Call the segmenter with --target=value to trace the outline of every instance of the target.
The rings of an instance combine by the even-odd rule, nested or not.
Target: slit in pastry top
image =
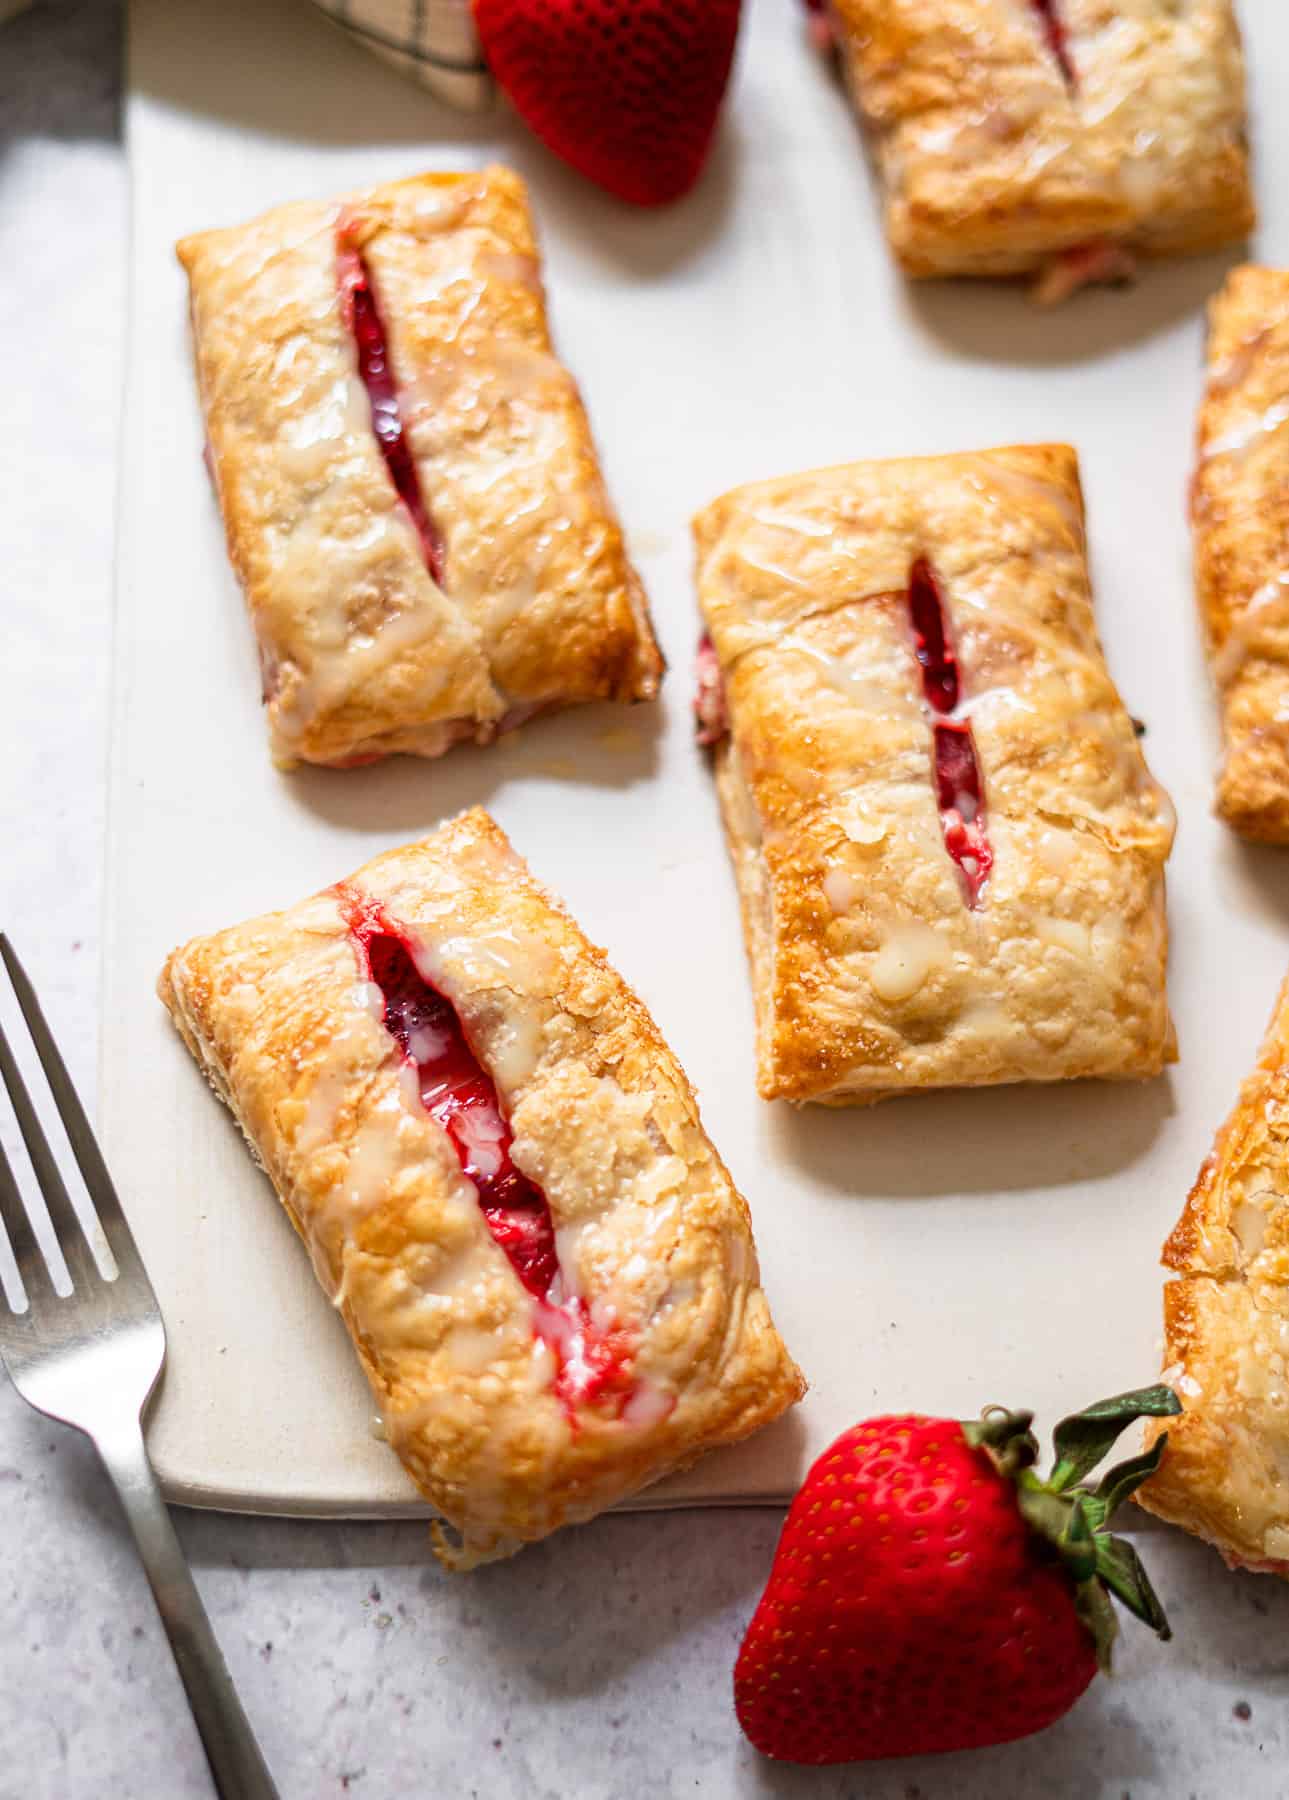
[[[373,899],[350,887],[338,890],[361,973],[380,993],[382,1023],[404,1058],[404,1067],[414,1076],[416,1101],[445,1133],[474,1192],[490,1233],[534,1303],[534,1334],[555,1358],[555,1391],[572,1422],[579,1406],[598,1405],[619,1417],[636,1391],[630,1334],[592,1311],[580,1294],[566,1295],[552,1214],[545,1193],[514,1163],[512,1131],[503,1113],[495,1085],[473,1051],[453,1005],[419,969],[412,938]]]
[[[923,699],[932,716],[932,780],[937,799],[945,847],[956,866],[968,907],[975,911],[981,904],[995,857],[986,829],[984,786],[971,723],[957,716],[961,694],[961,674],[938,579],[927,556],[919,555],[910,567],[906,596],[915,654],[921,673]],[[724,675],[710,635],[704,631],[698,648],[694,708],[697,744],[707,749],[723,741],[729,730],[728,701]]]
[[[367,262],[356,240],[356,219],[345,213],[337,228],[337,273],[343,321],[353,343],[359,374],[370,405],[372,429],[392,482],[416,532],[430,576],[439,588],[444,586],[445,548],[442,535],[433,520],[422,489],[419,474],[406,434],[396,375],[393,366],[386,331]]]
[[[1073,92],[1077,86],[1077,76],[1069,44],[1069,31],[1062,12],[1062,0],[1031,0],[1031,5],[1038,16],[1045,42],[1059,68],[1067,87]]]
[[[939,583],[927,556],[916,557],[909,573],[908,605],[925,702],[935,717],[933,728],[934,780],[946,849],[958,868],[969,908],[979,908],[993,863],[993,851],[987,836],[983,784],[970,721],[950,717],[958,710],[961,687],[960,669],[949,633],[949,624]]]

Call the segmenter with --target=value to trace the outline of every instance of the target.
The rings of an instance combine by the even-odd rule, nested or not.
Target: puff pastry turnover
[[[1164,1376],[1184,1403],[1183,1415],[1167,1421],[1168,1445],[1159,1471],[1136,1495],[1142,1506],[1213,1543],[1230,1565],[1289,1575],[1289,987],[1286,982],[1255,1068],[1222,1130],[1163,1253],[1164,1264],[1176,1274],[1164,1289],[1166,1347]]]
[[[320,1284],[345,1319],[394,1448],[415,1483],[462,1535],[456,1563],[478,1561],[592,1515],[712,1448],[747,1436],[799,1399],[804,1386],[774,1327],[761,1286],[747,1208],[702,1128],[693,1092],[644,1007],[529,871],[487,814],[475,809],[296,907],[190,943],[171,954],[159,990],[189,1048],[235,1116],[310,1252]]]
[[[244,588],[259,645],[273,757],[283,766],[302,761],[346,765],[398,751],[434,756],[462,737],[484,741],[549,705],[606,698],[636,700],[655,694],[662,667],[643,596],[602,482],[585,413],[573,379],[552,354],[533,228],[523,183],[507,169],[427,175],[359,192],[339,202],[284,206],[245,226],[185,238],[177,248],[190,279],[194,345],[212,468],[234,566]]]
[[[720,802],[739,887],[757,1011],[759,1091],[766,1097],[860,1103],[920,1088],[1088,1076],[1149,1077],[1175,1055],[1165,992],[1164,864],[1174,835],[1171,806],[1148,771],[1098,645],[1085,553],[1083,508],[1075,452],[1057,445],[844,466],[764,482],[730,492],[697,517],[698,587],[709,636],[700,657],[702,736],[713,743]]]
[[[903,269],[912,276],[1013,275],[1047,269],[1040,297],[1055,299],[1088,280],[1113,279],[1131,272],[1131,257],[1200,251],[1244,237],[1256,219],[1248,178],[1242,50],[1230,0],[894,0],[829,0],[843,66],[875,143],[889,242]]]
[[[1217,791],[1217,811],[1235,830],[1252,839],[1289,844],[1289,272],[1248,266],[1234,270],[1211,306],[1207,389],[1200,415],[1192,506],[1197,588],[1223,711],[1225,749]]]

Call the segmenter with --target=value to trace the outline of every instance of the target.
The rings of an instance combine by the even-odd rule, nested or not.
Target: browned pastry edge
[[[1216,812],[1234,831],[1255,842],[1289,844],[1289,586],[1289,437],[1279,411],[1289,403],[1289,271],[1244,264],[1231,271],[1210,305],[1206,387],[1197,422],[1196,465],[1191,494],[1196,591],[1222,708],[1224,745],[1216,792]]]
[[[1183,1400],[1183,1414],[1148,1426],[1147,1442],[1168,1434],[1161,1469],[1135,1496],[1142,1507],[1215,1545],[1229,1566],[1289,1576],[1289,1242],[1289,980],[1282,986],[1260,1055],[1198,1176],[1177,1224],[1164,1245],[1162,1261],[1173,1275],[1163,1290],[1165,1342],[1163,1376]]]

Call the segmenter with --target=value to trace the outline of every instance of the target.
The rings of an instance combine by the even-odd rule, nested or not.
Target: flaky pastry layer
[[[310,1252],[320,1284],[345,1320],[393,1446],[413,1480],[463,1537],[458,1563],[500,1554],[619,1501],[712,1448],[755,1432],[800,1397],[804,1386],[774,1327],[760,1283],[747,1208],[702,1127],[692,1089],[643,1005],[522,862],[487,813],[475,808],[418,843],[375,858],[344,883],[289,909],[186,944],[167,960],[159,991],[186,1043],[236,1117]],[[623,1347],[629,1397],[573,1404],[556,1387],[557,1306],[540,1307],[492,1233],[451,1140],[420,1101],[414,1072],[382,1021],[380,997],[364,979],[346,914],[357,896],[395,924],[458,1017],[513,1132],[513,1162],[545,1195],[555,1227],[561,1298]]]
[[[1159,1471],[1135,1496],[1143,1507],[1213,1543],[1231,1565],[1289,1576],[1289,986],[1285,983],[1256,1066],[1243,1087],[1162,1254],[1174,1277],[1164,1289],[1166,1346],[1164,1376],[1183,1400],[1184,1414],[1152,1429],[1152,1438],[1166,1427],[1169,1442]]]
[[[883,185],[887,236],[903,269],[912,276],[1024,274],[1044,267],[1052,257],[1112,244],[1149,257],[1206,250],[1244,237],[1255,222],[1245,137],[1245,81],[1240,38],[1231,0],[1052,0],[1050,12],[1026,0],[830,0],[844,68],[873,139]]]
[[[695,519],[699,599],[723,677],[729,730],[714,750],[720,801],[741,900],[757,1012],[759,1089],[764,1097],[854,1103],[944,1085],[1155,1075],[1176,1054],[1166,999],[1164,865],[1174,833],[1170,802],[1149,773],[1097,641],[1085,549],[1083,504],[1074,451],[1054,445],[833,467],[740,488],[718,500]],[[995,860],[974,906],[949,849],[933,763],[936,725],[970,729],[984,789],[980,819]],[[939,716],[928,707],[910,612],[910,573],[925,558],[937,577],[962,690],[955,710]]]
[[[435,756],[463,737],[484,742],[539,710],[566,702],[653,697],[662,668],[645,601],[603,484],[577,385],[552,352],[533,224],[523,183],[505,168],[479,173],[428,174],[355,193],[338,202],[286,205],[244,226],[184,238],[177,250],[190,278],[194,346],[211,462],[233,563],[243,586],[260,649],[272,749],[277,761],[346,764],[400,751]],[[382,457],[337,274],[342,227],[344,242],[363,256],[384,327],[408,447],[445,556],[441,583],[432,576],[421,542]]]
[[[1218,814],[1244,837],[1289,844],[1289,272],[1246,265],[1233,271],[1211,305],[1207,387],[1200,414],[1192,505],[1197,590],[1222,709],[1224,749],[1217,790]]]

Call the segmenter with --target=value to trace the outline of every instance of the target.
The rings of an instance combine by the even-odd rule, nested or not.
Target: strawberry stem
[[[1033,1413],[1025,1409],[1013,1411],[998,1405],[991,1405],[983,1409],[980,1420],[964,1423],[962,1429],[969,1443],[987,1449],[996,1465],[1003,1473],[1014,1475],[1031,1466],[1038,1458],[1039,1444],[1031,1429]]]
[[[1180,1403],[1169,1387],[1158,1385],[1145,1389],[1133,1390],[1093,1405],[1062,1420],[1053,1431],[1053,1446],[1057,1461],[1048,1479],[1049,1484],[1061,1489],[1082,1479],[1108,1452],[1126,1427],[1142,1417],[1174,1416],[1181,1410]]]
[[[1117,1626],[1111,1594],[1166,1641],[1172,1636],[1164,1610],[1132,1545],[1104,1529],[1117,1507],[1156,1470],[1168,1440],[1164,1432],[1149,1449],[1110,1468],[1094,1489],[1083,1482],[1129,1424],[1142,1418],[1175,1416],[1183,1409],[1174,1391],[1158,1385],[1112,1397],[1061,1420],[1053,1435],[1054,1465],[1045,1479],[1033,1469],[1039,1452],[1030,1411],[991,1406],[961,1427],[968,1442],[986,1452],[1000,1472],[1015,1482],[1018,1506],[1028,1525],[1056,1551],[1075,1586],[1079,1614],[1095,1640],[1099,1665],[1108,1672]]]

